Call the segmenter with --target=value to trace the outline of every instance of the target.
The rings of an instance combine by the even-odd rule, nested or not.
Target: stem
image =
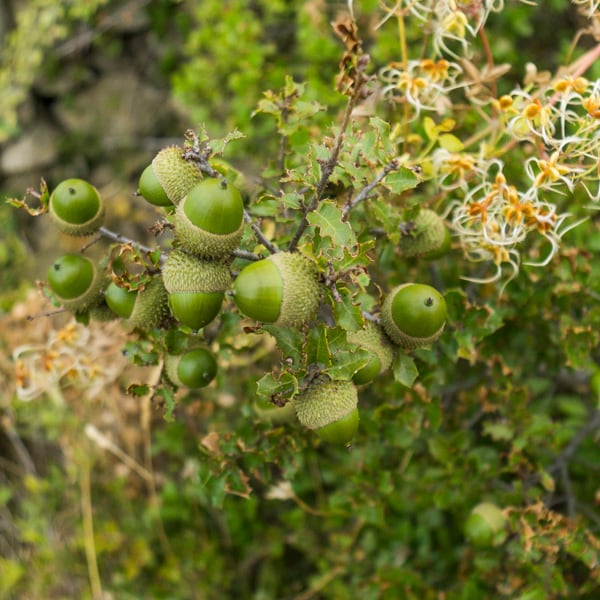
[[[80,487],[81,489],[81,504],[85,551],[91,590],[93,600],[99,600],[103,597],[101,581],[97,561],[97,555],[94,538],[93,517],[91,494],[90,467],[88,460],[84,459],[81,469]]]
[[[244,209],[244,221],[250,226],[259,242],[267,248],[272,255],[278,252],[278,250],[264,235],[260,228],[253,222],[252,218],[248,212]]]
[[[155,250],[129,238],[121,234],[108,229],[104,227],[100,227],[98,231],[99,237],[85,246],[82,250],[84,250],[92,244],[102,237],[109,239],[114,242],[124,244],[129,244],[141,252],[151,253]],[[166,254],[162,258],[166,259]]]
[[[314,194],[309,204],[305,207],[302,219],[288,247],[288,251],[291,252],[295,250],[299,241],[309,224],[308,215],[316,209],[323,196],[326,186],[337,163],[339,156],[345,137],[345,133],[350,123],[351,115],[358,97],[354,95],[349,98],[345,111],[339,133],[337,137],[336,142],[329,159],[322,164],[321,177]]]
[[[406,72],[408,69],[408,52],[406,40],[406,32],[404,18],[404,11],[400,11],[397,16],[398,26],[398,32],[400,41],[401,59],[402,68]],[[410,107],[408,102],[404,102],[403,111],[403,152],[406,153],[407,151],[409,128]]]
[[[355,198],[347,204],[342,212],[342,221],[346,220],[350,212],[361,202],[365,200],[374,188],[378,186],[381,182],[391,171],[395,170],[399,167],[399,163],[397,159],[393,159],[389,161],[372,182],[362,188]]]

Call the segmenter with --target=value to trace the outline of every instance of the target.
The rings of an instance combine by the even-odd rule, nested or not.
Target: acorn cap
[[[99,272],[95,264],[88,258],[80,254],[66,254],[56,259],[48,271],[48,282],[55,296],[65,309],[75,312],[82,312],[100,303],[102,299],[102,291],[106,283],[106,278],[104,273]]]
[[[152,162],[152,169],[157,179],[170,201],[174,204],[178,204],[188,193],[193,187],[203,179],[202,173],[196,164],[191,161],[186,160],[183,156],[184,150],[177,146],[173,145],[164,148],[155,156]]]
[[[105,213],[104,203],[97,189],[85,180],[76,178],[70,178],[59,183],[51,194],[49,201],[49,215],[56,227],[63,233],[73,236],[85,236],[96,232],[103,224]]]
[[[228,256],[238,246],[243,234],[244,224],[243,216],[244,212],[243,202],[240,192],[234,185],[215,178],[207,178],[197,185],[190,191],[177,208],[174,221],[175,235],[181,246],[194,255],[210,259],[216,259]]]
[[[449,232],[443,220],[435,211],[425,208],[421,208],[414,220],[410,224],[410,231],[402,235],[399,241],[398,246],[403,256],[410,257],[433,257],[443,249],[449,242]]]
[[[222,262],[204,260],[175,248],[169,255],[162,269],[162,275],[165,287],[169,293],[184,292],[224,292],[231,284],[231,275],[228,266]]]
[[[321,296],[316,265],[311,260],[299,253],[280,252],[250,264],[243,269],[234,282],[234,299],[240,311],[249,317],[262,322],[276,323],[276,325],[297,327],[309,320],[317,310]]]
[[[138,290],[134,306],[130,316],[127,322],[133,327],[144,329],[148,329],[160,326],[167,317],[169,313],[168,304],[168,296],[161,277],[156,275],[146,284],[144,288]]]
[[[503,542],[506,536],[506,528],[507,520],[502,511],[495,504],[488,502],[482,502],[473,508],[469,516],[465,522],[464,529],[465,536],[471,543],[477,547],[488,547],[497,545]]]
[[[318,430],[342,419],[357,409],[358,401],[357,389],[353,382],[348,380],[339,381],[323,378],[314,382],[303,392],[294,398],[294,405],[299,422],[310,430]]]
[[[366,383],[372,379],[372,377],[368,377],[370,369],[378,375],[389,369],[394,359],[394,349],[389,340],[382,327],[371,321],[366,321],[364,327],[357,331],[348,331],[347,338],[349,342],[356,344],[372,353],[377,365],[371,363],[371,361],[356,373],[353,379],[355,383],[360,384]],[[366,379],[364,381],[361,372]],[[378,366],[377,370],[374,368]]]
[[[396,287],[386,296],[381,309],[381,318],[383,327],[386,333],[393,342],[404,349],[411,350],[431,344],[438,339],[444,330],[447,314],[445,299],[435,288],[422,284],[406,283]]]

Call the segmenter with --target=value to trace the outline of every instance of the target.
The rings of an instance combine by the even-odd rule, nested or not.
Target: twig
[[[339,133],[329,159],[321,164],[321,177],[310,202],[305,206],[302,219],[288,247],[288,251],[293,252],[296,248],[299,241],[309,224],[308,215],[316,209],[323,196],[326,187],[337,163],[342,146],[345,138],[345,134],[350,122],[351,116],[358,97],[354,95],[349,98],[343,118]]]
[[[251,228],[259,242],[267,248],[272,255],[278,252],[278,250],[265,236],[261,230],[252,219],[252,218],[248,212],[244,209],[244,220]]]
[[[90,466],[87,458],[85,458],[81,468],[80,484],[81,494],[82,526],[83,525],[85,551],[92,596],[93,600],[101,600],[103,596],[100,574],[99,573],[94,535],[93,520],[93,513],[91,495]]]
[[[245,250],[237,249],[232,252],[232,255],[238,258],[246,260],[255,262],[261,259],[261,257],[254,253]]]
[[[121,234],[108,229],[104,227],[100,227],[97,233],[101,236],[117,243],[126,244],[130,244],[135,248],[142,252],[151,253],[155,250],[129,238]],[[164,261],[168,257],[164,254],[160,256]],[[90,244],[89,244],[83,248],[87,248]]]
[[[398,159],[393,159],[388,163],[387,163],[380,173],[376,177],[373,181],[362,188],[355,198],[349,201],[342,212],[342,220],[346,220],[350,212],[361,202],[367,199],[368,196],[391,171],[398,169],[399,165]]]

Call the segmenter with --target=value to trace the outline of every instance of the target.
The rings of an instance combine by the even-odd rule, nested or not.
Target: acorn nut
[[[243,268],[234,283],[234,300],[239,310],[248,317],[262,322],[285,326],[299,327],[313,316],[318,307],[320,299],[320,289],[317,277],[318,273],[315,264],[308,258],[298,253],[280,252],[250,264]]]
[[[403,348],[410,350],[431,344],[439,338],[444,329],[447,317],[447,311],[445,299],[435,288],[424,284],[408,283],[397,286],[388,294],[383,303],[381,310],[382,324],[386,333],[394,343]]]
[[[182,248],[190,253],[206,259],[219,259],[228,256],[239,245],[243,232],[243,219],[244,211],[243,202],[240,192],[233,184],[214,178],[207,178],[195,186],[180,203],[176,210],[174,222],[176,238]]]
[[[100,195],[96,188],[83,179],[71,178],[59,183],[50,195],[49,204],[49,214],[52,221],[62,233],[73,236],[85,236],[96,232],[102,225],[105,213],[104,204]]]
[[[166,207],[173,206],[173,202],[170,200],[155,174],[152,163],[145,168],[140,177],[138,184],[138,194],[142,196],[148,203],[161,207]]]
[[[322,440],[336,444],[349,445],[357,431],[359,421],[357,388],[353,382],[348,380],[337,381],[324,377],[313,382],[306,390],[295,397],[293,402],[299,422],[304,426],[314,431]]]
[[[162,269],[163,278],[168,294],[169,304],[172,314],[180,323],[189,327],[194,330],[200,329],[216,318],[222,306],[225,291],[229,288],[231,281],[229,267],[223,262],[204,260],[175,248],[170,254]]]
[[[105,275],[99,272],[95,264],[88,258],[80,254],[66,254],[56,259],[50,267],[47,274],[48,283],[57,300],[61,302],[65,309],[75,312],[85,311],[98,304],[102,299],[102,290],[106,281]]]
[[[179,386],[185,386],[191,388],[201,388],[206,386],[215,378],[218,369],[216,360],[211,352],[204,348],[199,347],[187,351],[180,355],[175,355],[167,354],[165,357],[165,366],[168,377],[173,384]]]
[[[507,520],[503,512],[495,504],[488,502],[482,502],[473,508],[466,521],[465,520],[464,531],[465,536],[470,543],[479,548],[483,548],[496,546],[502,543],[505,539],[507,534],[506,530]]]

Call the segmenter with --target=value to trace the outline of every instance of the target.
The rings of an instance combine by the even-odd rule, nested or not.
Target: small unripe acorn
[[[161,188],[172,203],[176,205],[184,198],[193,187],[203,179],[202,173],[197,165],[193,162],[185,159],[183,155],[183,149],[177,146],[169,146],[162,149],[154,158],[151,164],[152,170]]]
[[[241,313],[260,322],[273,323],[277,325],[297,327],[309,320],[317,310],[320,299],[320,289],[317,268],[311,260],[298,253],[280,252],[261,260],[251,263],[242,269],[234,283],[234,300]]]
[[[176,238],[183,248],[192,254],[208,259],[218,259],[228,256],[239,245],[243,232],[243,202],[240,192],[234,185],[215,178],[207,178],[195,186],[180,203],[176,210],[174,222]]]
[[[169,314],[168,301],[168,296],[161,276],[154,276],[142,289],[138,289],[135,293],[135,302],[127,323],[132,327],[146,330],[151,328],[158,327],[165,321]]]
[[[138,184],[138,192],[145,200],[151,204],[163,207],[173,206],[173,202],[170,200],[155,174],[152,163],[145,168],[140,177]]]
[[[470,543],[479,548],[483,548],[496,546],[502,543],[505,539],[507,534],[506,530],[507,520],[500,508],[489,502],[482,502],[473,508],[466,521],[465,520],[464,531],[465,536]]]
[[[74,178],[64,180],[56,186],[49,199],[49,214],[53,222],[62,233],[73,236],[85,236],[96,232],[102,225],[105,213],[103,201],[97,189],[85,180]]]
[[[111,282],[104,291],[104,299],[109,308],[118,316],[126,319],[130,317],[133,311],[137,297],[137,290],[129,290],[116,284],[115,282]]]
[[[357,388],[353,382],[348,380],[338,381],[325,377],[315,381],[303,392],[294,398],[294,405],[299,422],[304,426],[314,431],[319,437],[325,441],[337,444],[349,445],[357,431],[359,421]]]
[[[420,257],[432,260],[441,257],[447,252],[450,247],[451,240],[449,231],[443,220],[435,211],[425,208],[421,208],[415,219],[410,224],[409,230],[401,236],[398,246],[403,256],[410,257]]]
[[[172,383],[178,386],[185,386],[191,388],[201,388],[206,386],[215,378],[218,369],[216,360],[211,352],[204,348],[195,348],[185,352],[180,355],[171,355],[169,354],[165,356],[165,367],[169,378]]]
[[[362,348],[369,351],[370,355],[369,362],[353,375],[353,382],[358,385],[363,385],[371,382],[379,375],[389,369],[394,359],[394,349],[382,328],[371,321],[367,321],[362,329],[354,332],[348,332],[347,337],[348,341],[358,345]]]
[[[169,303],[173,316],[182,324],[196,330],[202,328],[216,318],[222,306],[225,291],[229,288],[231,281],[229,267],[224,263],[216,261],[206,261],[178,249],[174,249],[170,254],[162,269],[163,280],[168,293]]]
[[[439,338],[444,329],[447,317],[447,311],[445,299],[435,288],[424,284],[408,283],[397,286],[388,294],[383,303],[381,310],[382,324],[386,333],[394,343],[403,348],[410,350],[431,344]]]
[[[50,287],[56,297],[66,309],[75,312],[85,311],[99,303],[102,299],[102,289],[105,284],[106,280],[103,274],[99,272],[96,266],[92,261],[80,254],[65,254],[55,260],[48,270],[47,278]]]

